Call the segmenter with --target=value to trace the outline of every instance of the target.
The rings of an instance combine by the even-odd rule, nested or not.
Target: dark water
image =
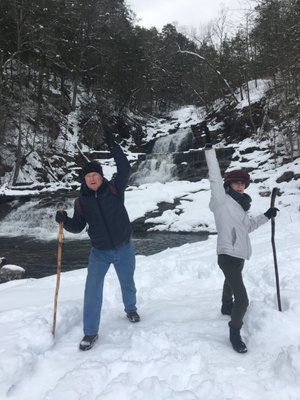
[[[57,270],[57,241],[40,241],[32,238],[24,237],[20,237],[10,238],[0,237],[0,257],[6,257],[6,264],[12,264],[22,266],[26,271],[26,278],[39,278],[55,274]],[[159,252],[168,248],[176,247],[187,243],[191,243],[208,239],[206,233],[160,233],[152,232],[144,234],[142,237],[137,236],[133,236],[133,242],[137,255],[150,255]],[[64,272],[78,269],[86,267],[90,246],[90,240],[64,240],[62,250],[62,256],[61,271]]]

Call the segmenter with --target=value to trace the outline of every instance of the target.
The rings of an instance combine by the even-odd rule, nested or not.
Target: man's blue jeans
[[[95,335],[98,333],[102,303],[104,278],[109,268],[110,264],[113,264],[119,280],[121,288],[124,307],[126,313],[136,311],[136,290],[134,281],[135,261],[135,256],[134,249],[130,241],[116,249],[108,250],[100,250],[93,247],[90,253],[88,265],[88,274],[86,280],[84,298],[84,306],[83,315],[84,335]]]

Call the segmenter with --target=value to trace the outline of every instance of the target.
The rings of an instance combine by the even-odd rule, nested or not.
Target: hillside
[[[144,131],[142,145],[146,151],[153,147],[154,139],[162,141],[161,147],[168,143],[167,152],[159,155],[165,161],[161,162],[156,153],[143,167],[145,153],[131,151],[134,147],[132,138],[121,140],[119,135],[115,136],[126,152],[134,170],[127,195],[130,218],[135,232],[143,232],[148,228],[175,231],[178,223],[168,223],[168,212],[179,221],[186,218],[189,222],[184,231],[211,231],[212,227],[195,210],[198,202],[196,192],[201,191],[202,179],[206,178],[207,172],[203,149],[203,137],[199,128],[205,119],[212,132],[223,172],[227,169],[243,168],[249,171],[252,179],[256,183],[261,197],[268,197],[273,187],[278,185],[281,194],[297,194],[299,190],[299,157],[294,156],[292,161],[286,151],[286,143],[283,136],[277,136],[275,153],[273,142],[274,132],[278,132],[278,126],[269,127],[270,131],[259,132],[238,142],[229,137],[224,137],[224,123],[222,116],[227,110],[221,102],[216,102],[213,111],[208,115],[205,111],[194,106],[188,106],[172,112],[164,118],[138,119]],[[5,236],[14,236],[18,234],[32,235],[47,238],[50,231],[55,236],[56,226],[52,216],[60,203],[72,214],[73,203],[80,185],[78,174],[79,164],[78,159],[82,160],[84,154],[90,158],[97,159],[102,163],[105,176],[109,179],[115,171],[113,162],[107,150],[95,151],[79,141],[80,135],[73,118],[73,132],[65,137],[65,149],[48,158],[48,163],[52,168],[45,181],[41,179],[41,167],[33,152],[30,156],[34,162],[25,165],[22,173],[24,181],[17,186],[12,186],[6,183],[1,186],[1,230]],[[261,81],[257,88],[253,81],[250,97],[252,109],[267,102],[268,81]],[[246,120],[245,116],[249,110],[249,105],[245,107],[244,96],[233,111],[241,118],[234,120],[237,124]],[[172,181],[176,182],[182,180],[182,190],[177,192],[172,189]],[[146,192],[148,201],[138,204],[133,198],[141,199]],[[152,200],[152,191],[158,191],[160,195],[157,200]],[[185,198],[189,192],[192,201],[189,208]],[[177,145],[181,151],[169,154],[169,147],[174,150]],[[57,151],[62,142],[62,137],[56,141]],[[246,132],[239,128],[238,133]],[[166,162],[171,155],[171,161]]]
[[[300,259],[299,246],[299,180],[294,179],[300,172],[299,159],[276,168],[270,154],[251,139],[246,139],[236,146],[230,169],[240,166],[239,158],[243,157],[243,164],[252,170],[251,175],[254,181],[247,190],[253,199],[252,215],[264,212],[271,204],[268,195],[271,188],[278,186],[281,192],[275,204],[280,210],[276,219],[276,244],[281,290],[282,312],[278,312],[273,257],[270,238],[270,222],[251,234],[253,257],[246,263],[244,273],[250,304],[244,323],[242,335],[249,350],[247,354],[238,354],[232,350],[228,337],[228,317],[221,315],[220,310],[223,279],[216,262],[216,235],[209,235],[208,240],[190,243],[149,256],[137,256],[136,277],[138,308],[141,318],[140,324],[129,324],[124,315],[117,277],[112,268],[107,275],[99,339],[94,348],[84,354],[77,348],[82,335],[82,299],[86,274],[85,264],[79,270],[61,274],[61,279],[55,339],[51,333],[55,284],[55,275],[40,279],[26,279],[0,284],[0,327],[2,334],[0,345],[0,397],[6,400],[56,400],[60,398],[88,400],[140,399],[177,400],[237,400],[298,400],[300,385],[299,342],[300,338],[299,263]],[[173,210],[167,210],[150,221],[158,230],[182,231],[215,230],[213,216],[208,207],[210,193],[208,179],[203,179],[197,182],[177,181],[162,183],[156,182],[128,188],[126,195],[126,206],[132,221],[154,209],[162,201],[172,203],[176,197],[181,199]],[[52,201],[43,205],[36,198],[13,210],[0,224],[0,232],[7,236],[28,235],[31,243],[37,237],[45,240],[57,238],[57,225],[54,220],[55,198],[52,193]],[[288,182],[276,182],[287,170],[295,176]],[[63,245],[63,262],[71,237],[66,232]],[[105,165],[105,174],[113,173],[113,166]],[[247,149],[256,147],[255,151],[248,154]],[[67,212],[73,211],[71,201]],[[85,231],[79,238],[84,239]]]
[[[59,300],[56,338],[51,335],[55,275],[41,279],[26,279],[0,284],[0,326],[2,331],[0,368],[3,378],[0,382],[0,393],[3,399],[54,400],[58,398],[103,399],[179,399],[194,400],[198,399],[219,400],[231,399],[248,400],[299,400],[299,268],[299,190],[300,162],[299,157],[289,162],[284,153],[275,158],[268,138],[247,137],[236,143],[229,143],[221,135],[223,124],[217,118],[217,110],[223,108],[216,104],[214,113],[209,116],[194,107],[185,107],[170,114],[168,118],[145,121],[145,143],[150,143],[153,137],[174,136],[178,131],[170,133],[178,123],[187,137],[207,117],[218,149],[230,148],[233,152],[228,168],[233,169],[243,167],[249,170],[253,182],[247,191],[253,199],[252,216],[264,212],[270,205],[270,190],[277,185],[280,195],[275,202],[280,211],[276,220],[276,244],[280,277],[282,312],[277,309],[273,256],[270,240],[270,223],[266,224],[252,234],[253,256],[245,267],[245,282],[251,300],[243,328],[243,337],[250,351],[245,356],[233,352],[228,337],[228,318],[220,313],[222,276],[216,263],[216,235],[210,235],[206,241],[190,243],[149,256],[137,256],[136,281],[138,292],[138,308],[142,319],[138,326],[129,325],[123,314],[117,279],[111,268],[106,281],[100,336],[95,348],[86,354],[79,352],[78,345],[81,335],[82,296],[86,272],[85,268],[62,274]],[[127,187],[126,206],[132,222],[144,217],[146,228],[172,232],[215,232],[214,219],[208,207],[210,193],[208,180],[204,178],[194,182],[179,180],[174,175],[172,181],[163,183],[155,182]],[[2,196],[11,196],[12,209],[0,223],[1,235],[14,238],[25,234],[32,243],[37,238],[47,241],[56,239],[57,231],[54,215],[57,204],[63,197],[68,212],[72,213],[74,190],[78,185],[78,181],[57,181],[15,187],[1,186]],[[105,176],[110,177],[114,172],[114,166],[109,158],[102,159]],[[161,201],[174,207],[157,213]],[[128,157],[135,164],[138,155],[127,148]],[[65,233],[63,247],[67,248],[73,235]],[[262,91],[254,91],[256,101],[263,101]],[[200,146],[181,153],[203,152]],[[86,231],[79,235],[80,241],[86,237]],[[150,211],[156,213],[150,218],[145,217]]]
[[[293,179],[293,175],[283,166],[299,157],[299,144],[296,137],[286,134],[293,131],[297,123],[297,114],[284,118],[283,113],[275,119],[274,115],[279,112],[270,81],[263,80],[249,82],[244,93],[237,92],[238,104],[219,100],[214,103],[209,112],[203,108],[192,106],[184,107],[180,110],[170,112],[163,116],[146,118],[129,112],[125,117],[119,118],[112,117],[116,140],[128,154],[134,171],[136,171],[141,161],[152,151],[155,141],[164,136],[171,140],[180,130],[185,138],[179,150],[170,149],[166,152],[180,152],[181,156],[177,155],[178,179],[196,180],[206,175],[200,172],[204,159],[200,154],[203,147],[202,122],[206,121],[214,137],[214,141],[219,147],[236,148],[239,142],[249,143],[249,148],[234,153],[233,159],[241,161],[241,167],[251,170],[247,163],[248,158],[257,157],[256,168],[260,168],[268,159],[272,159],[274,168],[283,167],[283,180]],[[15,146],[17,130],[9,131],[1,148],[1,197],[3,201],[8,188],[16,190],[29,189],[44,190],[68,190],[77,189],[80,182],[78,171],[86,160],[97,159],[110,166],[110,156],[103,142],[100,126],[96,131],[90,131],[95,138],[89,142],[83,132],[81,111],[85,93],[81,93],[77,110],[66,115],[63,122],[49,143],[45,143],[43,135],[28,136],[22,144],[22,159],[16,184],[12,185],[15,170],[14,166],[17,150]],[[256,151],[265,152],[269,155],[262,158]],[[190,174],[186,172],[190,169],[194,169]],[[253,131],[252,122],[257,128]]]

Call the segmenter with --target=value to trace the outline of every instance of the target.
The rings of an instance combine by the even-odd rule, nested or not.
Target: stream
[[[0,257],[6,257],[6,264],[11,264],[23,267],[26,271],[25,278],[40,278],[51,275],[56,274],[57,266],[57,249],[58,245],[56,240],[48,241],[42,241],[24,236],[17,237],[0,237]],[[132,239],[137,255],[143,255],[147,256],[164,250],[168,248],[177,247],[187,243],[191,243],[206,240],[209,234],[201,232],[193,233],[148,232],[140,236],[134,235]],[[63,241],[61,271],[65,272],[86,267],[88,256],[90,249],[90,239],[73,240],[67,239]]]

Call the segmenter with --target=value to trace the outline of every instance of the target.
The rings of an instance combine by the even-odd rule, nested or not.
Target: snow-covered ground
[[[125,318],[118,281],[112,267],[108,273],[105,283],[103,308],[98,342],[92,350],[82,353],[78,348],[82,335],[82,310],[85,269],[61,274],[55,339],[52,335],[53,307],[56,277],[13,281],[0,285],[0,400],[247,400],[300,400],[300,250],[299,243],[300,221],[300,181],[275,182],[286,171],[293,171],[295,175],[300,173],[300,159],[277,169],[266,149],[252,153],[243,152],[243,166],[235,160],[228,169],[244,167],[252,169],[251,177],[254,181],[247,190],[253,201],[250,214],[255,215],[268,209],[270,204],[269,192],[276,186],[281,190],[275,205],[281,210],[276,220],[276,233],[275,238],[280,281],[282,312],[278,312],[270,221],[252,233],[253,257],[245,263],[244,277],[250,301],[242,332],[249,353],[239,354],[233,351],[228,339],[228,317],[220,314],[220,304],[223,276],[216,263],[216,235],[211,235],[208,240],[167,250],[151,256],[137,256],[136,278],[138,307],[142,322],[131,325]],[[204,179],[198,182],[183,182],[151,183],[129,188],[126,193],[126,206],[132,221],[156,209],[159,202],[172,202],[177,198],[182,198],[178,206],[151,220],[158,230],[181,231],[215,231],[213,216],[208,207],[210,193],[208,181]],[[54,220],[55,208],[35,208],[35,199],[12,212],[0,223],[0,236],[26,235],[51,240],[57,235],[57,225]],[[245,148],[264,146],[248,139],[236,147],[234,158]],[[114,171],[114,166],[108,161],[104,166],[104,173],[108,178]],[[176,114],[191,118],[190,108]],[[10,194],[8,187],[2,186],[0,193]],[[72,201],[65,205],[68,212],[72,213]],[[78,237],[87,237],[85,231]]]
[[[131,324],[125,320],[118,283],[113,268],[109,271],[105,284],[104,300],[99,340],[93,349],[85,353],[79,351],[78,345],[82,335],[82,300],[86,269],[62,274],[59,296],[56,337],[52,338],[53,303],[56,277],[15,281],[0,285],[0,398],[10,400],[91,400],[95,399],[146,400],[178,399],[183,400],[300,400],[300,297],[299,293],[300,271],[300,257],[299,236],[300,229],[299,196],[299,181],[277,184],[283,194],[275,201],[280,210],[276,223],[276,242],[283,312],[277,311],[275,276],[269,223],[252,233],[253,257],[246,263],[244,275],[251,303],[245,319],[243,335],[250,351],[242,356],[233,351],[228,339],[228,318],[220,314],[220,300],[223,278],[215,260],[216,235],[211,235],[207,241],[185,245],[150,256],[137,256],[136,283],[138,291],[138,306],[141,317],[141,323]],[[186,195],[178,207],[183,213],[166,211],[158,221],[159,229],[182,230],[200,230],[202,222],[214,231],[213,217],[208,208],[209,192],[207,179],[197,183],[184,182],[156,183],[129,189],[126,195],[127,208],[133,219],[147,210],[154,209],[159,201]],[[248,191],[253,199],[252,215],[263,212],[269,207],[270,198],[258,195],[272,188],[282,171],[265,167],[265,171],[253,172],[250,176],[266,178],[263,183],[251,184]],[[289,166],[296,174],[299,168],[299,159]]]
[[[272,250],[270,243],[270,223],[252,234],[253,257],[246,265],[244,275],[251,302],[245,321],[243,333],[249,349],[248,354],[242,355],[233,352],[228,340],[228,318],[220,315],[220,302],[222,275],[216,264],[215,250],[216,236],[211,236],[208,241],[189,244],[148,257],[138,256],[136,275],[139,311],[142,319],[139,324],[128,324],[123,313],[119,287],[114,271],[110,270],[106,280],[100,337],[94,349],[85,353],[79,351],[78,344],[82,335],[82,297],[86,271],[82,270],[62,274],[58,308],[57,333],[54,340],[51,333],[55,276],[40,279],[9,282],[0,286],[0,398],[15,400],[39,400],[148,399],[271,400],[295,400],[300,398],[300,299],[299,291],[300,271],[300,251],[299,246],[300,216],[289,207],[281,210],[277,221],[276,241],[280,276],[283,313],[277,312],[277,305]]]

